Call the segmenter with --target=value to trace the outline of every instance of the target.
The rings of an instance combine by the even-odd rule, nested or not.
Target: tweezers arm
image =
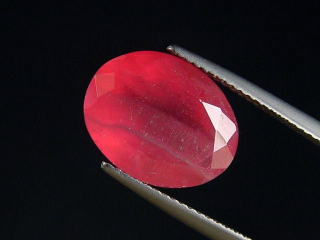
[[[285,123],[309,139],[319,144],[320,142],[320,122],[310,116],[287,103],[243,78],[227,70],[218,65],[207,60],[191,52],[178,46],[173,45],[166,48],[175,55],[184,59],[193,64],[197,67],[205,71],[207,74],[236,92],[241,96],[252,102],[268,112],[272,115],[277,117]]]
[[[240,240],[249,239],[241,235],[228,228],[191,208],[186,205],[181,203],[165,194],[133,178],[112,166],[113,165],[103,162],[101,166],[104,171],[121,183],[137,194],[173,217],[189,226],[207,237],[211,239],[222,240]]]

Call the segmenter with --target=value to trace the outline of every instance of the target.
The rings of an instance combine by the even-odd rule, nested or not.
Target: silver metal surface
[[[101,166],[103,170],[115,179],[145,199],[165,212],[199,232],[207,237],[211,239],[222,240],[240,240],[249,239],[242,235],[206,216],[200,213],[186,205],[181,203],[165,194],[131,177],[120,170],[105,162],[102,162]]]
[[[220,82],[239,94],[240,95],[284,122],[309,139],[318,144],[320,143],[320,122],[257,86],[241,77],[189,51],[178,46],[173,45],[166,48],[175,55],[188,61],[204,71],[215,80]],[[248,239],[248,238],[221,224],[184,204],[157,190],[148,185],[141,182],[131,177],[120,170],[105,162],[102,162],[101,166],[103,170],[115,179],[151,203],[170,215],[211,239],[222,240]]]
[[[227,86],[242,96],[278,118],[291,127],[309,139],[318,144],[320,143],[320,122],[308,115],[278,98],[270,93],[262,89],[254,84],[235,74],[187,50],[175,45],[171,45],[166,49],[175,55],[186,60],[191,63],[192,63],[197,67],[203,70],[210,75],[216,80]]]

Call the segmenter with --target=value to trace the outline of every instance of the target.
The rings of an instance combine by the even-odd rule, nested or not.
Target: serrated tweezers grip
[[[103,170],[115,179],[121,183],[140,196],[170,215],[194,229],[209,238],[217,240],[245,240],[249,239],[227,227],[204,215],[186,205],[181,203],[165,194],[137,180],[126,174],[120,170],[105,162],[102,162],[101,166]]]
[[[175,55],[193,64],[197,67],[201,69],[216,80],[227,86],[229,88],[256,105],[260,107],[286,124],[312,141],[319,145],[320,141],[320,122],[303,112],[294,107],[268,92],[252,83],[220,66],[205,59],[181,47],[175,45],[171,45],[166,49]]]

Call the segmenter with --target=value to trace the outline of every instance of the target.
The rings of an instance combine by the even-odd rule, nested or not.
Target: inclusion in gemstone
[[[95,143],[102,152],[113,164],[126,173],[143,182],[160,187],[177,188],[196,186],[208,182],[222,173],[230,164],[234,157],[238,142],[238,128],[234,114],[225,96],[214,82],[205,74],[191,64],[172,55],[150,51],[141,51],[123,55],[108,62],[99,69],[90,82],[84,101],[84,112],[85,120],[88,131]]]

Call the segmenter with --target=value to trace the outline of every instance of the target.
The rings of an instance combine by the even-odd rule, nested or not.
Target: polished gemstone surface
[[[131,176],[149,184],[162,187],[176,188],[196,186],[207,182],[218,176],[229,166],[233,159],[236,151],[238,140],[238,128],[234,114],[226,98],[217,85],[202,72],[191,64],[181,59],[164,53],[148,51],[141,51],[123,55],[108,62],[99,69],[90,82],[84,101],[84,115],[87,128],[94,142],[106,157],[117,167]]]

